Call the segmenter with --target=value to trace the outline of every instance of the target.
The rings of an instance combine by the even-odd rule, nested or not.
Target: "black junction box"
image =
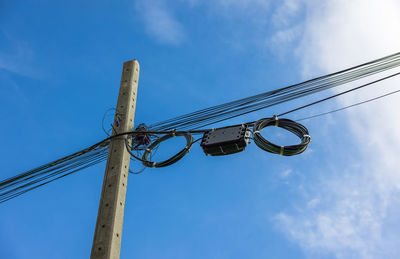
[[[250,135],[250,131],[248,128],[248,126],[243,124],[244,125],[228,127],[220,128],[205,132],[200,145],[206,155],[218,156],[231,154],[243,151],[247,145],[249,140]]]

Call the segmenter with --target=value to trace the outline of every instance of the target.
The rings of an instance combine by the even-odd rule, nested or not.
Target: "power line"
[[[187,133],[196,134],[200,134],[207,130],[198,128],[203,127],[275,105],[289,101],[359,79],[400,66],[400,52],[392,55],[324,76],[316,78],[297,84],[227,103],[204,109],[154,124],[149,129],[145,134],[183,134]],[[0,181],[0,203],[13,198],[51,182],[106,160],[108,152],[108,146],[112,138],[127,135],[144,134],[138,130],[117,134],[78,152],[10,178]],[[378,82],[382,81],[400,74],[399,72],[363,85],[300,107],[278,115],[281,116],[310,106]],[[384,97],[385,96],[381,96],[365,102]],[[251,126],[255,122],[251,122],[246,124]],[[137,150],[136,146],[129,149]]]
[[[390,92],[386,94],[376,97],[360,102],[350,105],[337,109],[330,111],[318,114],[311,116],[298,119],[295,121],[301,121],[305,120],[322,116],[326,115],[340,111],[353,107],[370,102],[376,100],[392,95],[396,93],[400,92],[400,90],[395,90],[397,91]]]
[[[369,62],[331,74],[316,78],[297,84],[249,97],[204,109],[164,121],[151,125],[150,128],[154,130],[170,130],[175,129],[183,130],[200,128],[214,123],[226,120],[279,104],[334,87],[360,79],[371,75],[391,69],[400,65],[400,52],[392,55]]]
[[[1,203],[34,189],[78,171],[103,161],[107,158],[109,139],[106,139],[78,152],[28,171],[7,179],[0,181],[0,203]]]
[[[296,111],[300,110],[319,103],[323,102],[328,100],[348,93],[366,87],[393,77],[400,75],[400,72],[393,74],[368,83],[362,85],[339,93],[325,98],[319,100],[305,105],[299,107],[288,111],[278,115],[279,116],[283,116]]]

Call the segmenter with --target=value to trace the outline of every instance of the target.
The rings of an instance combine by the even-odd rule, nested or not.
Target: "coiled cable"
[[[168,166],[175,163],[185,156],[190,150],[190,149],[194,142],[194,140],[191,134],[189,133],[171,133],[165,135],[151,143],[145,151],[143,155],[141,160],[144,166],[149,167],[158,167],[156,168]],[[154,162],[149,160],[149,157],[153,150],[156,148],[164,141],[177,136],[181,136],[185,137],[186,141],[186,146],[180,151],[175,155],[168,159],[160,162]]]
[[[253,129],[253,138],[256,145],[262,149],[268,152],[285,156],[291,156],[299,154],[305,151],[308,145],[311,141],[308,131],[306,127],[294,121],[287,119],[279,119],[275,116],[271,118],[264,118],[259,120],[254,124]],[[279,146],[275,144],[270,142],[263,137],[260,132],[264,128],[269,126],[274,126],[282,128],[291,132],[297,136],[302,140],[300,144],[285,146]]]

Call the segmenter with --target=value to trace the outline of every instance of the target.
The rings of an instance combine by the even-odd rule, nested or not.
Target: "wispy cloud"
[[[260,26],[264,26],[268,20],[267,13],[270,10],[271,0],[214,0],[180,0],[176,1],[156,0],[140,0],[135,3],[136,13],[142,20],[148,35],[160,43],[172,45],[178,45],[185,41],[188,37],[183,24],[179,20],[175,10],[187,10],[195,8],[200,9],[204,9],[208,13],[229,22],[236,19],[246,20],[246,23],[251,23],[261,29]],[[231,39],[236,41],[238,39]]]
[[[142,17],[147,33],[156,40],[161,43],[172,45],[177,45],[181,43],[185,38],[184,28],[182,24],[177,20],[167,2],[160,0],[144,0],[136,2],[136,9],[138,14]]]
[[[269,22],[274,29],[268,34],[266,41],[267,48],[269,49],[279,57],[283,59],[288,53],[293,54],[293,50],[298,42],[299,37],[302,35],[304,27],[304,22],[301,18],[304,11],[304,3],[300,0],[283,0],[282,3],[275,8],[270,16]]]
[[[282,4],[275,10],[272,16],[271,20],[275,26],[279,27],[286,26],[292,26],[293,24],[293,19],[295,19],[298,15],[303,6],[301,1],[297,0],[284,0]]]
[[[294,47],[302,33],[303,29],[303,25],[297,25],[292,27],[281,29],[275,32],[274,34],[267,38],[266,43],[267,47],[274,51],[274,53],[278,55],[281,59],[282,58],[288,53],[292,53],[290,54],[294,53],[291,51]]]
[[[230,8],[237,8],[242,11],[246,10],[258,10],[262,11],[269,8],[271,0],[218,0],[216,1],[210,1],[210,4],[213,4],[221,7]]]
[[[22,41],[17,39],[4,31],[0,31],[0,38],[3,42],[3,47],[0,51],[0,68],[7,71],[25,76],[33,77],[37,78],[42,76],[43,74],[38,68],[32,64],[35,58],[35,53],[33,49],[27,44]]]
[[[309,179],[308,193],[304,195],[303,206],[294,212],[279,213],[276,217],[278,225],[286,235],[312,255],[315,253],[333,255],[337,258],[400,258],[400,230],[396,223],[400,218],[400,167],[398,163],[398,155],[400,151],[400,132],[396,130],[400,127],[400,120],[393,119],[394,111],[400,111],[400,100],[395,97],[378,103],[357,108],[346,113],[347,120],[342,123],[341,131],[351,133],[348,139],[349,145],[355,153],[351,153],[353,164],[331,163],[330,168],[320,169],[330,173],[322,179]],[[361,0],[351,1],[315,1],[303,2],[308,11],[302,25],[303,34],[299,35],[297,40],[298,46],[295,51],[300,57],[305,74],[310,75],[310,71],[317,71],[317,74],[330,72],[399,51],[400,41],[400,3],[394,0],[382,1],[373,0],[366,2]],[[400,80],[396,79],[355,95],[348,95],[338,101],[341,105],[353,103],[368,96],[373,96],[400,85]],[[351,152],[346,148],[337,152]]]
[[[292,169],[287,169],[281,172],[281,176],[282,178],[286,178],[290,176],[288,175],[291,175],[293,171]]]

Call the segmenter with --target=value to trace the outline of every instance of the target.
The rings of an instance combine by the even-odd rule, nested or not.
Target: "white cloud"
[[[321,168],[321,179],[310,178],[297,190],[305,196],[301,207],[294,212],[281,212],[275,218],[284,233],[312,256],[316,254],[317,259],[323,254],[340,258],[400,258],[400,229],[395,228],[400,217],[400,167],[397,162],[400,149],[400,120],[396,120],[395,111],[400,110],[400,103],[398,97],[390,97],[384,100],[345,111],[348,120],[343,123],[332,123],[328,125],[321,125],[320,129],[337,131],[350,133],[351,146],[358,146],[354,153],[348,155],[359,161],[348,166],[341,163],[332,162]],[[221,0],[215,1],[181,0],[180,4],[195,8],[206,7],[216,14],[227,20],[237,17],[246,17],[246,22],[262,27],[268,19],[278,30],[267,41],[268,46],[281,52],[292,51],[300,58],[305,78],[335,71],[390,54],[400,50],[400,2],[393,0],[377,1],[347,0],[307,1],[284,0],[273,15],[269,15],[271,0]],[[160,42],[173,45],[180,44],[185,38],[184,28],[173,14],[174,5],[168,5],[162,0],[139,1],[137,8],[141,13],[148,33]],[[389,83],[338,99],[339,106],[347,105],[383,93],[382,88],[389,89],[400,85],[400,80],[391,80]],[[292,174],[291,169],[281,172],[281,177],[285,178]],[[318,157],[318,150],[313,150],[313,155]],[[344,148],[340,152],[351,152]],[[333,132],[324,132],[327,136]]]
[[[349,143],[357,153],[347,154],[359,160],[357,165],[343,165],[332,161],[331,170],[325,169],[324,180],[310,179],[309,190],[304,201],[303,208],[291,213],[281,213],[276,216],[278,224],[287,236],[304,248],[312,257],[315,253],[333,255],[337,258],[400,258],[400,230],[396,222],[400,219],[400,166],[398,162],[400,151],[400,122],[395,113],[400,110],[399,97],[390,97],[384,101],[358,107],[357,109],[346,111],[347,121],[342,123],[341,132],[350,132],[353,143]],[[295,50],[301,59],[306,77],[313,75],[331,72],[377,58],[400,50],[400,2],[393,0],[380,1],[376,0],[362,1],[329,0],[329,1],[309,1],[304,3],[307,9],[307,16],[304,21],[303,34],[299,39],[299,47]],[[348,95],[337,100],[341,106],[384,93],[400,86],[400,79],[395,79],[356,94]],[[346,152],[345,148],[339,152]]]
[[[167,3],[161,0],[144,0],[136,2],[137,13],[140,14],[143,20],[147,33],[161,43],[173,45],[178,45],[184,40],[185,36],[183,25],[179,22],[173,14],[172,10],[169,8]]]

